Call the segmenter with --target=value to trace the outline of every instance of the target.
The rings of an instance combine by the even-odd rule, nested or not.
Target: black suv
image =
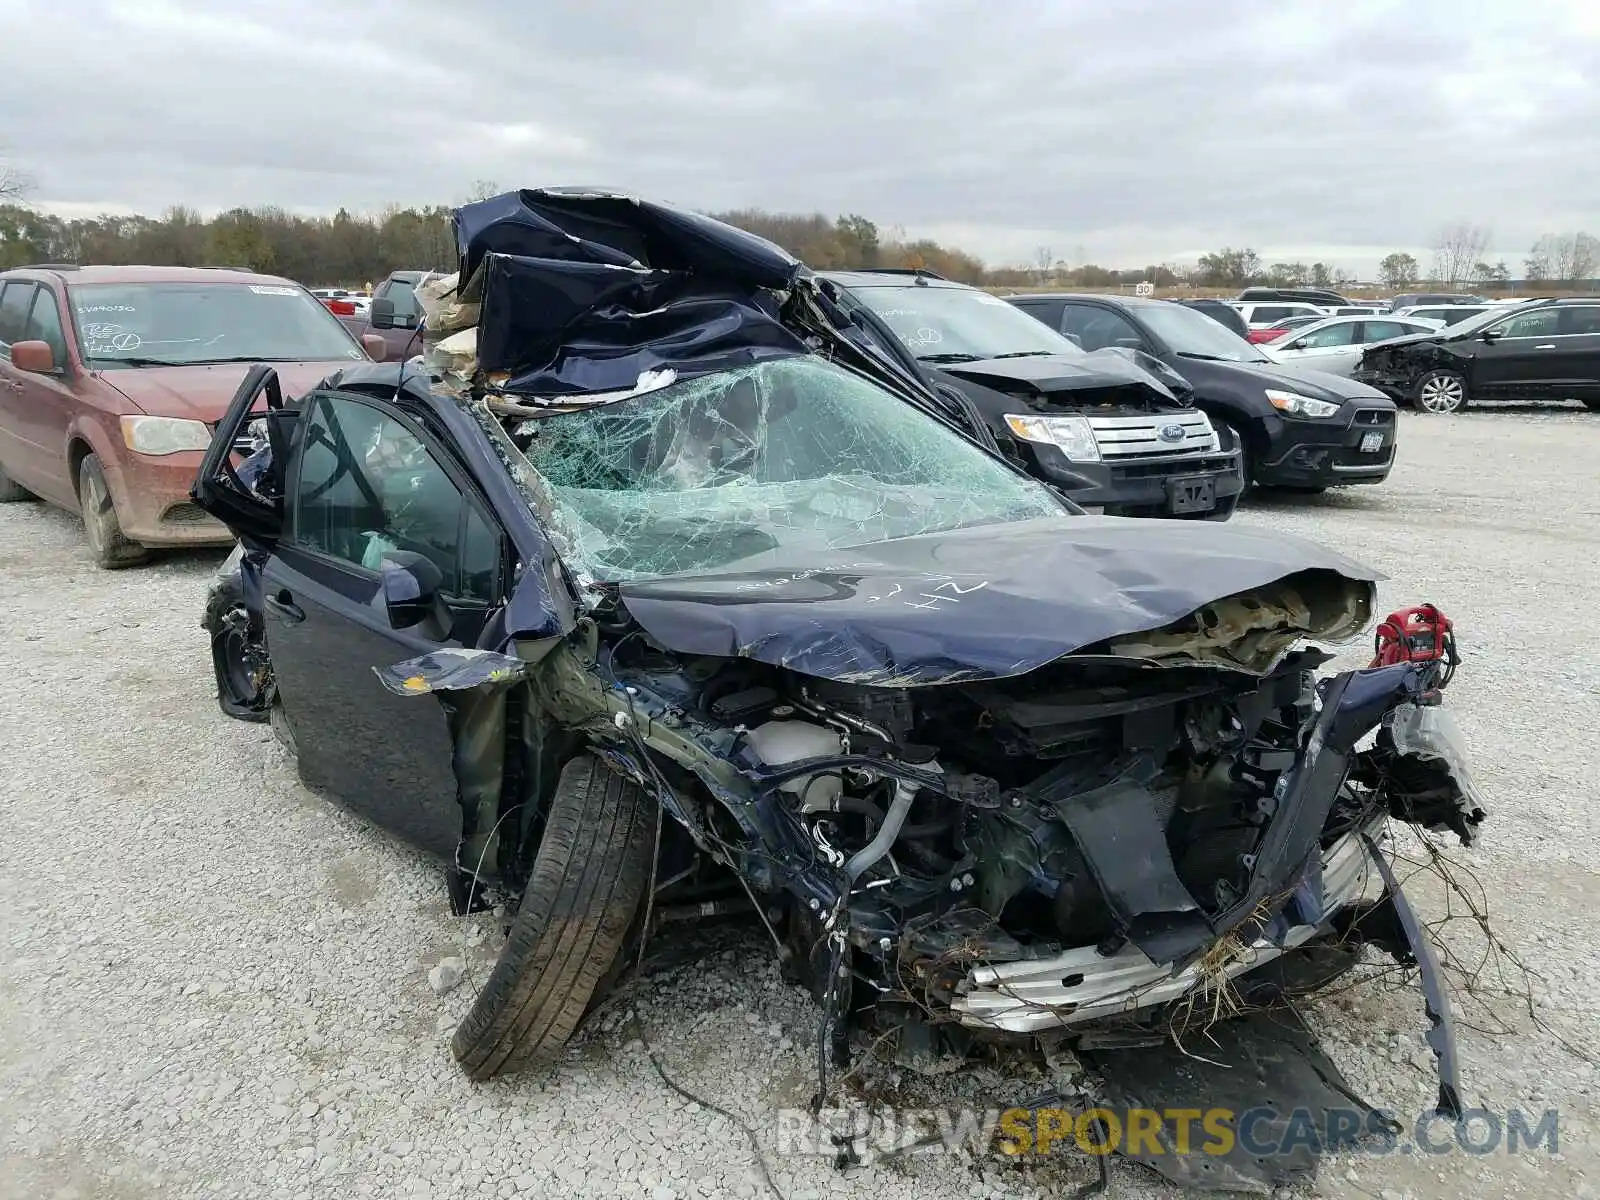
[[[923,271],[854,270],[819,272],[823,288],[878,350],[960,412],[973,435],[1082,505],[1120,516],[1229,518],[1243,489],[1236,443],[1222,437],[1204,412],[1192,407],[1192,390],[1180,374],[1136,349],[1109,346],[1093,354],[1025,317],[997,296]]]
[[[1397,399],[1433,413],[1455,413],[1474,401],[1520,399],[1580,399],[1589,409],[1600,411],[1600,297],[1571,297],[1500,306],[1436,332],[1387,341],[1366,351],[1353,377],[1377,387]]]
[[[1194,389],[1194,403],[1219,425],[1231,428],[1244,445],[1246,481],[1287,491],[1319,492],[1330,486],[1383,482],[1394,461],[1397,415],[1394,403],[1379,390],[1335,375],[1273,362],[1254,346],[1196,310],[1164,300],[1081,294],[1045,294],[1009,297],[1011,303],[1091,351],[1114,344],[1136,347],[1178,371]]]

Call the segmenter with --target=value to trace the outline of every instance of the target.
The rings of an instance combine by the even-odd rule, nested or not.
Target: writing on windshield
[[[207,282],[90,284],[74,287],[71,293],[83,358],[97,369],[235,361],[316,361],[361,360],[364,354],[349,332],[318,302],[298,288],[284,285]]]

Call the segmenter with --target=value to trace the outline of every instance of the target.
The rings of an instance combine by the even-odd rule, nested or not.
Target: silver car
[[[1418,318],[1383,315],[1332,317],[1300,329],[1278,342],[1263,344],[1256,347],[1274,361],[1302,366],[1345,377],[1350,377],[1368,345],[1394,338],[1435,331],[1444,325],[1441,321]]]

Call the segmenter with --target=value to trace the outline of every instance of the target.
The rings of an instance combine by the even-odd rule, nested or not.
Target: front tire
[[[557,1059],[619,952],[648,884],[653,843],[653,805],[641,789],[585,752],[567,763],[557,785],[533,867],[500,959],[453,1038],[452,1051],[469,1077],[478,1080]]]
[[[1420,410],[1441,415],[1459,412],[1467,407],[1470,399],[1466,379],[1459,372],[1441,369],[1426,372],[1417,383],[1414,394],[1415,403]]]
[[[256,723],[267,722],[272,699],[271,671],[259,630],[251,619],[243,593],[242,581],[235,575],[218,582],[208,601],[204,619],[204,627],[210,639],[219,706],[224,714],[235,719]]]
[[[102,466],[95,454],[88,454],[80,464],[78,472],[78,494],[88,542],[96,564],[104,569],[119,569],[140,564],[149,559],[149,551],[143,546],[128,540],[123,533]]]

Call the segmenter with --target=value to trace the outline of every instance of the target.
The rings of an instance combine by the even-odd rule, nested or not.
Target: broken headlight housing
[[[1045,417],[1022,414],[1006,414],[1005,420],[1011,433],[1020,439],[1039,444],[1053,445],[1060,449],[1071,462],[1100,462],[1102,457],[1089,419],[1081,416],[1051,416]]]

